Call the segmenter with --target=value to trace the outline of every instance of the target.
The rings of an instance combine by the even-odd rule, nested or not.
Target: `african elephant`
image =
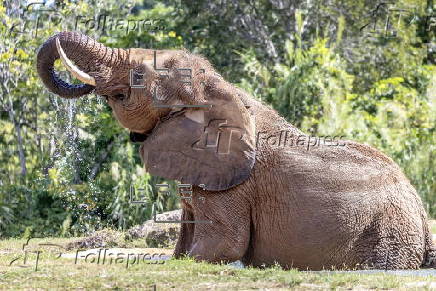
[[[267,266],[277,263],[284,267],[315,270],[337,268],[415,269],[426,266],[435,266],[436,249],[432,243],[422,202],[416,191],[393,160],[372,147],[351,141],[329,141],[309,149],[301,140],[309,142],[310,138],[277,114],[274,110],[223,79],[206,59],[183,50],[165,50],[109,48],[78,32],[61,32],[48,39],[41,47],[37,55],[37,70],[45,86],[52,92],[66,98],[77,98],[93,91],[105,98],[119,123],[131,132],[131,139],[141,143],[140,154],[146,168],[151,174],[193,185],[192,200],[182,200],[182,225],[174,257],[186,255],[210,262],[226,262],[240,260],[246,265]],[[85,84],[72,85],[60,79],[53,68],[54,61],[60,58],[71,73]]]

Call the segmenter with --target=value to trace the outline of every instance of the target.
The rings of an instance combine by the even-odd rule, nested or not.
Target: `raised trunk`
[[[102,70],[108,70],[112,67],[122,63],[126,60],[126,51],[122,49],[111,49],[80,33],[76,32],[61,32],[51,37],[40,47],[37,57],[37,70],[39,75],[48,89],[52,92],[62,97],[69,98],[76,98],[82,96],[91,92],[95,87],[89,84],[71,85],[59,78],[53,67],[55,60],[59,58],[59,54],[56,45],[56,39],[59,39],[62,48],[68,58],[73,61],[79,69],[93,76],[97,82],[102,79],[103,74]]]

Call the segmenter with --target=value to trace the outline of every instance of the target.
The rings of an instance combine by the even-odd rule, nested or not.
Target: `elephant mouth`
[[[154,127],[147,131],[143,133],[141,133],[130,131],[129,135],[130,141],[130,142],[135,143],[142,143],[150,136],[151,136],[155,128],[162,122],[168,120],[173,117],[178,116],[185,113],[185,111],[183,110],[179,110],[177,111],[171,112],[167,115],[161,118],[160,119],[158,123]]]
[[[149,136],[151,132],[152,131],[145,133],[130,132],[129,137],[131,142],[134,143],[141,143],[145,141]]]

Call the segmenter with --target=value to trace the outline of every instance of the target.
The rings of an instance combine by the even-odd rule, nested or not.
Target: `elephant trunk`
[[[52,92],[62,97],[69,98],[76,98],[88,94],[95,88],[96,82],[103,81],[103,76],[107,76],[106,72],[116,65],[125,61],[127,53],[122,49],[111,49],[80,33],[76,32],[60,32],[47,40],[40,48],[37,55],[37,70],[40,77],[47,88]],[[85,84],[75,85],[70,84],[64,81],[58,76],[53,67],[55,60],[60,58],[71,73]]]

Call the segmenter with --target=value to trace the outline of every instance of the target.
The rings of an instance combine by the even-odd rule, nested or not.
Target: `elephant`
[[[154,175],[192,185],[192,196],[188,199],[181,199],[183,221],[174,254],[177,259],[186,256],[213,263],[240,261],[249,266],[266,267],[277,264],[286,269],[312,270],[335,269],[416,269],[422,267],[436,267],[436,251],[428,225],[426,213],[419,195],[397,164],[390,158],[373,147],[348,140],[330,138],[317,146],[308,147],[310,137],[288,122],[270,107],[224,79],[205,57],[182,50],[157,50],[137,48],[110,48],[79,32],[64,32],[56,33],[42,44],[37,54],[37,72],[48,90],[64,98],[78,98],[93,92],[105,98],[118,122],[130,132],[130,140],[140,144],[139,152],[146,170]],[[84,83],[74,86],[62,80],[52,67],[56,59],[60,59],[75,78]]]

